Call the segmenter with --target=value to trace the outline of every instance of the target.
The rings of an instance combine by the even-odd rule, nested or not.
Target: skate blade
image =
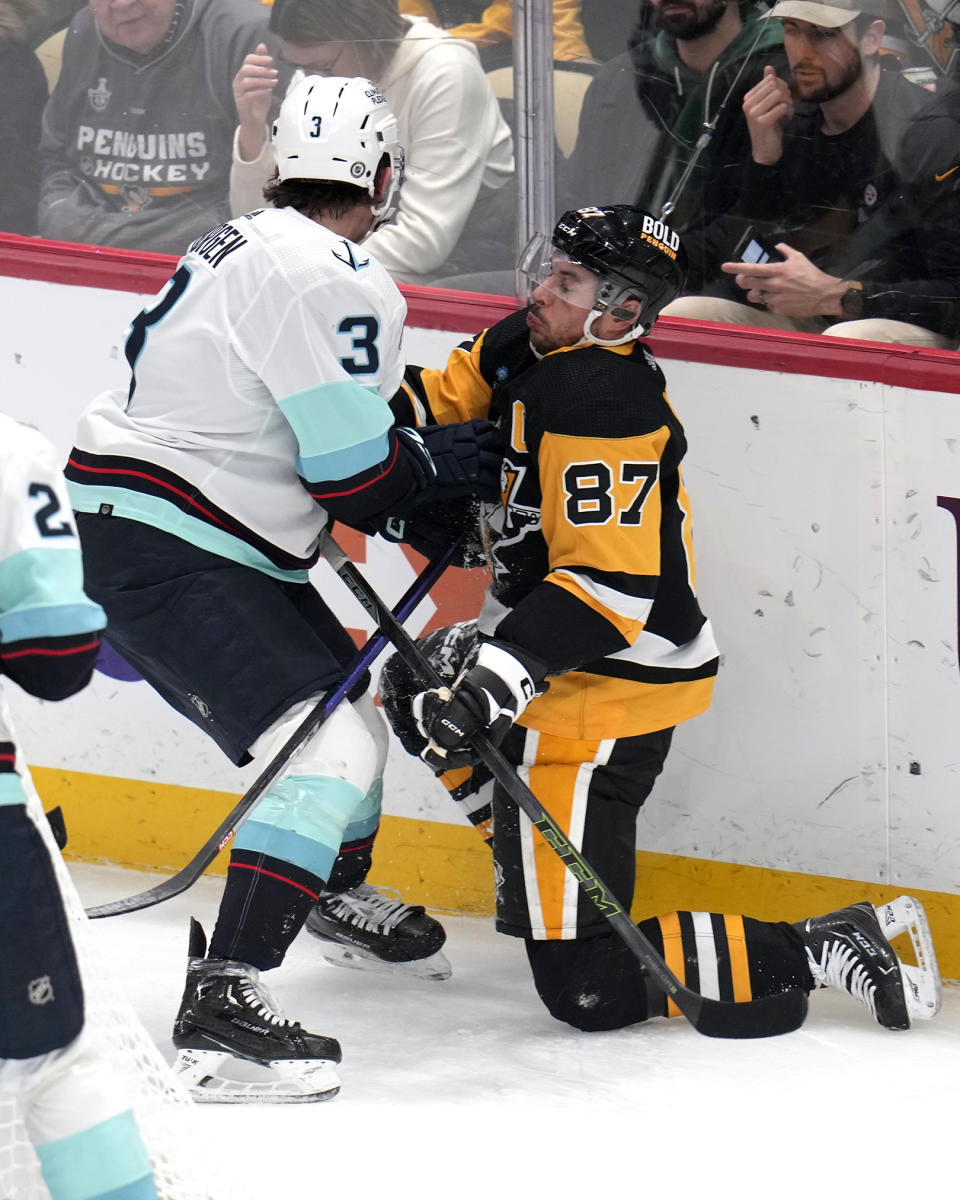
[[[257,1063],[233,1055],[226,1051],[181,1049],[172,1070],[197,1103],[313,1103],[333,1098],[340,1091],[340,1082],[331,1059],[288,1059]]]
[[[914,897],[902,896],[876,908],[877,917],[884,934],[888,941],[904,933],[909,933],[916,960],[916,965],[901,962],[900,966],[908,1012],[911,1019],[929,1020],[941,1009],[942,985],[932,937],[923,906]]]
[[[394,962],[389,962],[361,949],[324,941],[321,953],[325,961],[331,965],[364,971],[437,981],[445,980],[452,975],[452,967],[441,950],[423,959]]]

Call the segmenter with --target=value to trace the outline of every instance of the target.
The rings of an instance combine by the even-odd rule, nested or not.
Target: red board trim
[[[839,339],[663,318],[648,341],[658,357],[783,373],[860,380],[916,389],[960,394],[960,356],[954,352]],[[168,279],[177,260],[173,256],[82,245],[0,234],[0,274],[10,277],[154,295]],[[435,330],[476,333],[515,309],[517,303],[510,298],[403,285],[411,325]]]

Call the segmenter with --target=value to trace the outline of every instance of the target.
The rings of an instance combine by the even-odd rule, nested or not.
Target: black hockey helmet
[[[620,300],[635,298],[642,302],[641,321],[643,335],[649,332],[662,308],[682,292],[686,278],[686,256],[678,234],[662,220],[640,208],[628,205],[615,205],[601,208],[587,207],[564,213],[553,230],[552,244],[572,260],[598,275],[601,281],[597,294],[597,308],[614,308]]]

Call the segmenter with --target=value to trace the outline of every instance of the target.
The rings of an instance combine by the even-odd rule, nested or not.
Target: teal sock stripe
[[[358,813],[363,817],[366,798],[357,786],[341,779],[319,776],[286,776],[273,785],[254,809],[250,818],[241,826],[234,843],[236,848],[263,854],[288,862],[323,879],[328,878],[346,831]]]
[[[378,827],[381,816],[383,785],[383,778],[378,778],[372,784],[357,811],[344,831],[343,841],[349,843],[366,839],[372,837]]]
[[[0,777],[0,806],[14,805],[16,804],[25,805],[27,801],[26,793],[20,776],[14,772],[4,772]]]

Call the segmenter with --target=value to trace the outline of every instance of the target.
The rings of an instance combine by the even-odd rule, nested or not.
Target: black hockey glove
[[[405,543],[428,559],[446,551],[454,540],[461,539],[458,550],[450,565],[468,569],[487,565],[480,524],[480,501],[471,495],[417,504],[405,517],[392,517],[381,520],[376,531],[387,541]]]
[[[378,691],[384,715],[407,753],[418,758],[425,748],[427,741],[416,722],[412,709],[413,698],[424,688],[420,675],[399,653],[393,653],[384,663],[380,673]],[[462,622],[453,626],[434,630],[418,639],[417,644],[441,677],[442,682],[449,687],[475,663],[478,649],[475,622]]]
[[[413,700],[412,709],[419,731],[429,742],[420,755],[436,774],[475,764],[480,760],[470,742],[475,733],[484,732],[494,744],[498,744],[535,695],[546,690],[544,682],[545,665],[514,646],[495,642],[483,642],[480,646],[476,663],[450,688],[433,689],[419,693]]]
[[[428,449],[420,435],[420,431],[409,427],[399,426],[393,430],[401,448],[405,453],[418,494],[435,483],[437,476],[436,468]]]
[[[500,493],[501,462],[504,448],[502,436],[494,424],[484,419],[473,419],[464,423],[423,426],[417,431],[430,454],[436,471],[435,487],[442,490],[444,496],[463,495],[474,495],[486,500],[496,500]]]

